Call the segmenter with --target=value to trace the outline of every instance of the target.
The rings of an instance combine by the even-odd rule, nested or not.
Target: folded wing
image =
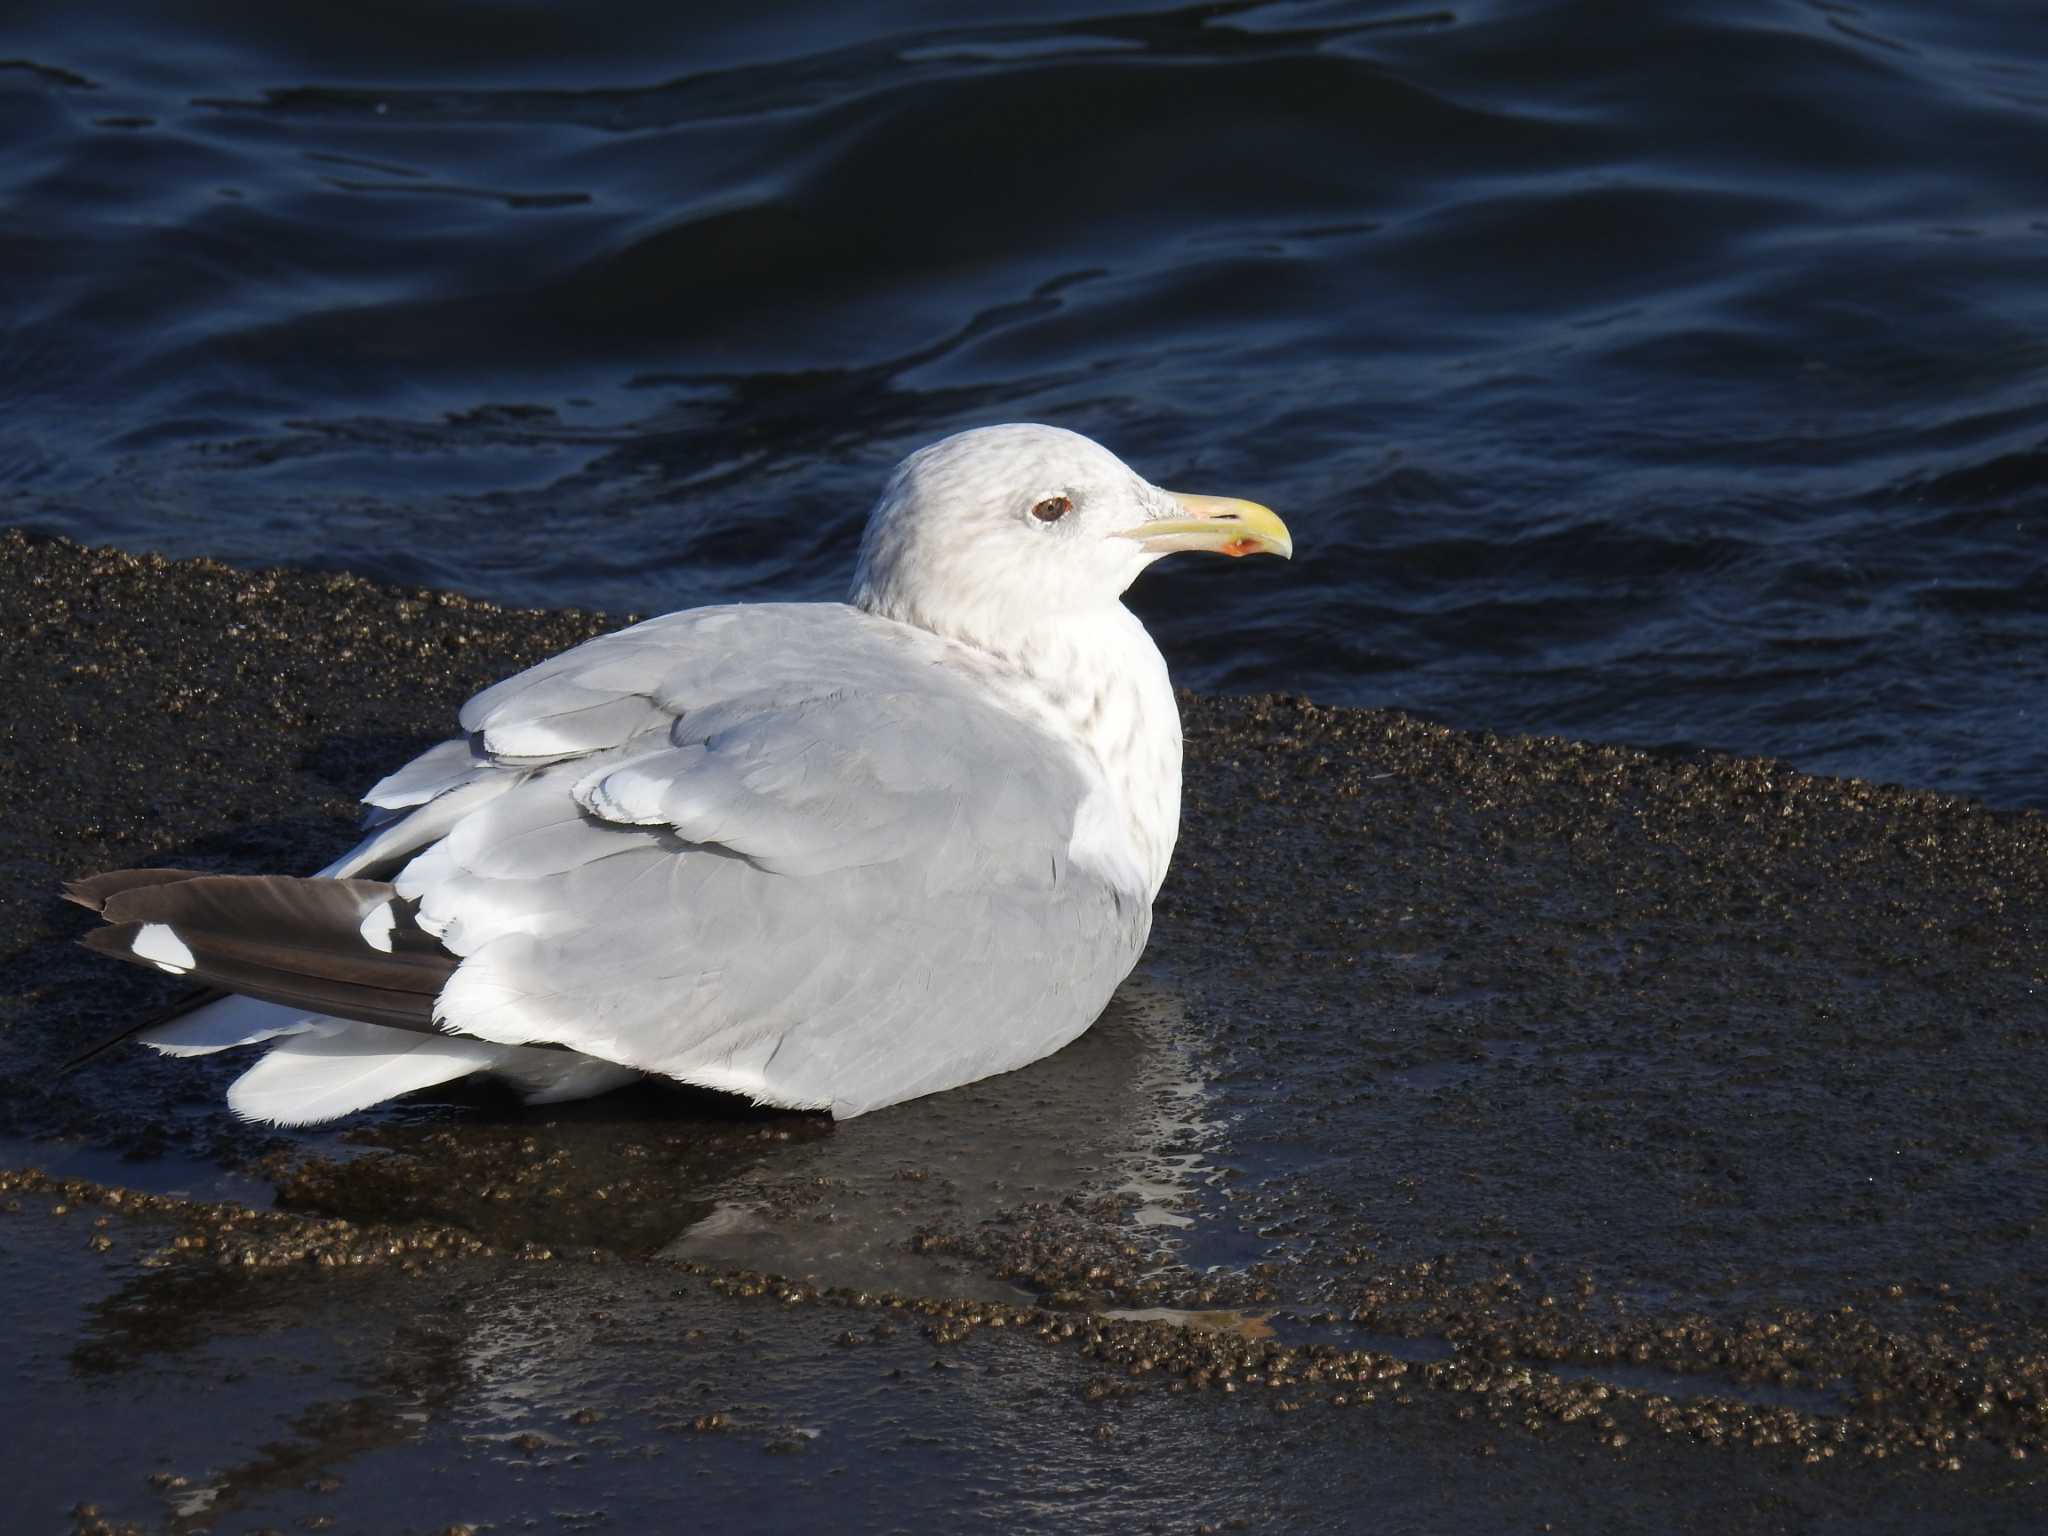
[[[1080,755],[944,654],[943,641],[847,610],[808,606],[695,612],[594,643],[479,696],[464,716],[497,763],[522,768],[520,782],[472,810],[395,876],[395,887],[460,962],[436,1004],[443,1027],[494,1042],[548,1043],[773,1103],[854,1113],[1021,1065],[1054,1049],[1090,1024],[1143,947],[1149,904],[1069,854],[1079,809],[1096,786]],[[589,729],[602,720],[626,739],[597,747]],[[736,695],[713,686],[719,672],[751,684]]]

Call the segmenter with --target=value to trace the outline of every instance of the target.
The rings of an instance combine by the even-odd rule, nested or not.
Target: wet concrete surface
[[[351,840],[353,795],[408,752],[436,740],[469,690],[612,623],[309,574],[256,575],[0,535],[0,632],[8,649],[0,847],[0,1260],[14,1321],[0,1334],[11,1423],[0,1475],[21,1530],[810,1528],[1561,1530],[2036,1530],[2048,1516],[2048,1146],[2048,818],[1742,760],[1459,733],[1400,716],[1282,699],[1189,700],[1186,831],[1145,965],[1088,1036],[1035,1068],[841,1125],[655,1088],[545,1112],[466,1089],[290,1136],[236,1124],[219,1099],[237,1064],[122,1051],[54,1083],[53,1064],[176,990],[70,945],[89,919],[54,896],[62,879],[113,866],[310,869]]]

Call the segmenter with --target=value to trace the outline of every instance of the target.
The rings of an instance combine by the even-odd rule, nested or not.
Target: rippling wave
[[[2007,804],[2048,805],[2048,60],[2025,8],[2000,5],[1500,3],[1446,9],[1363,3],[1034,8],[1029,17],[965,24],[928,5],[754,8],[307,5],[252,23],[243,7],[17,6],[1,71],[0,520],[179,553],[343,567],[521,602],[651,610],[738,596],[837,595],[872,491],[897,455],[942,432],[995,419],[1044,418],[1099,435],[1157,480],[1271,501],[1299,531],[1293,568],[1167,566],[1133,595],[1186,682],[1410,708],[1461,724],[1774,753],[1809,768],[1951,787]]]

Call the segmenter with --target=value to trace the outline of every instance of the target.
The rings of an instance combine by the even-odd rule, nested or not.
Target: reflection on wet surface
[[[51,1453],[13,1482],[20,1506],[51,1518],[83,1495],[107,1513],[181,1533],[295,1519],[338,1520],[341,1530],[426,1528],[545,1509],[556,1527],[716,1519],[721,1529],[786,1529],[844,1517],[850,1499],[870,1524],[952,1522],[993,1497],[1026,1525],[1105,1530],[1098,1511],[1121,1457],[1070,1410],[1089,1373],[1071,1348],[1006,1349],[995,1329],[955,1338],[918,1313],[748,1300],[659,1264],[479,1262],[408,1275],[393,1268],[288,1268],[252,1273],[205,1264],[149,1269],[123,1251],[159,1236],[119,1223],[116,1251],[105,1257],[75,1243],[77,1210],[63,1218],[10,1220],[0,1277],[48,1326],[2,1360],[17,1388],[45,1404]],[[1154,1473],[1139,1501],[1186,1497],[1186,1479]],[[1211,1475],[1207,1497],[1227,1507],[1247,1502]],[[1068,1469],[1048,1481],[1036,1471],[1048,1458]]]
[[[1027,1069],[851,1122],[752,1109],[716,1095],[646,1089],[534,1115],[480,1094],[462,1098],[457,1116],[412,1113],[346,1134],[353,1155],[335,1160],[318,1151],[275,1160],[283,1208],[359,1221],[450,1223],[507,1252],[528,1248],[681,1261],[802,1278],[823,1286],[1018,1300],[1022,1294],[916,1243],[919,1233],[970,1230],[1005,1210],[1072,1200],[1085,1191],[1112,1203],[1168,1253],[1195,1224],[1196,1197],[1209,1170],[1200,1148],[1202,1091],[1178,998],[1167,984],[1141,976],[1125,987],[1102,1019],[1068,1049]]]

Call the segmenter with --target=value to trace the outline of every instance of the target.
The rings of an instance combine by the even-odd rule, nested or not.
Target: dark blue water
[[[1094,433],[1164,484],[1256,496],[1286,513],[1303,555],[1279,562],[1170,561],[1135,594],[1185,682],[1411,708],[1458,724],[1775,753],[1808,768],[1953,788],[2006,805],[2048,802],[2048,17],[2020,3],[1496,3],[1447,8],[1359,3],[966,9],[929,4],[736,6],[482,4],[15,5],[0,34],[0,520],[141,548],[346,568],[520,602],[656,610],[739,596],[837,596],[878,478],[900,453],[967,424],[1035,417]]]

